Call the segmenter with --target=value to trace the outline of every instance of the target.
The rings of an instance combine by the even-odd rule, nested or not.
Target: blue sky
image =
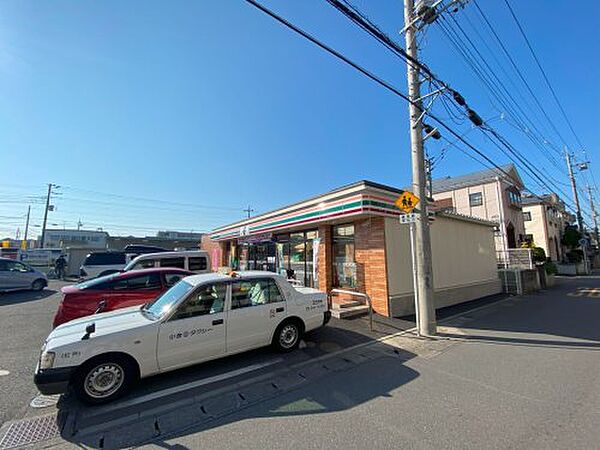
[[[41,225],[42,199],[48,182],[61,185],[49,222],[51,227],[74,227],[80,217],[85,229],[101,227],[113,234],[154,234],[159,229],[204,230],[242,218],[247,204],[260,213],[364,178],[401,187],[411,183],[407,104],[241,0],[160,2],[106,1],[4,1],[0,7],[0,143],[3,170],[0,180],[0,235],[13,235],[19,226],[22,233],[27,205],[32,204],[33,225]],[[577,1],[576,15],[571,0],[511,2],[593,163],[581,182],[600,180],[599,132],[600,100],[600,40],[591,38],[600,27],[600,4],[590,0]],[[568,193],[566,172],[553,166],[529,140],[508,121],[484,87],[449,45],[439,26],[433,24],[421,38],[422,59],[441,77],[464,95],[471,106],[522,151],[541,172]],[[323,1],[263,1],[263,3],[405,91],[405,66]],[[502,0],[478,0],[554,123],[570,146],[579,151]],[[395,39],[403,25],[401,0],[352,1]],[[507,84],[514,83],[526,94],[522,107],[556,148],[562,146],[499,51],[497,55],[511,79],[496,71]],[[435,178],[484,168],[454,148],[448,148],[434,170]],[[509,160],[467,124],[447,122],[500,164]],[[472,3],[454,17],[469,31],[469,18],[491,40]],[[434,156],[442,154],[443,142],[430,142],[427,150]],[[521,173],[532,192],[546,191]]]

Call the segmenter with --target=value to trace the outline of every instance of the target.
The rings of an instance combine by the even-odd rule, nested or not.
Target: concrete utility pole
[[[247,213],[247,218],[249,219],[251,217],[251,213],[254,212],[254,208],[253,210],[249,205],[248,208],[243,210],[243,211]]]
[[[24,243],[22,246],[24,250],[27,249],[27,245],[28,233],[30,217],[30,211],[31,207],[29,204],[28,208],[28,212],[27,215],[25,228],[24,235],[24,240],[23,238]]]
[[[48,189],[45,208],[42,230],[40,246],[42,248],[44,248],[45,242],[46,227],[47,221],[47,217],[49,209],[51,196],[54,185],[51,183],[48,184]]]
[[[576,208],[576,213],[579,232],[583,234],[584,233],[583,220],[577,191],[576,182],[572,167],[571,156],[567,148],[565,146],[565,151],[567,164],[573,195],[574,200]]]
[[[416,287],[418,296],[418,329],[420,334],[426,336],[434,336],[437,332],[434,299],[431,244],[427,211],[427,203],[426,180],[421,116],[422,112],[420,97],[420,72],[419,68],[407,61],[408,94],[410,101],[409,107],[413,188],[415,195],[422,199],[415,226],[415,249],[418,279]],[[414,20],[414,0],[404,0],[404,11],[406,51],[414,60],[418,60],[418,53]]]
[[[590,207],[592,216],[594,231],[593,229],[594,234],[594,238],[596,242],[596,244],[600,246],[599,235],[596,212],[593,197],[592,189],[590,185],[587,186],[590,202]]]

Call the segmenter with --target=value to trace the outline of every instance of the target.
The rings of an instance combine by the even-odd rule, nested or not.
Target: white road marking
[[[255,364],[235,370],[199,380],[165,389],[113,404],[109,404],[103,407],[97,407],[84,412],[82,415],[88,417],[131,406],[143,403],[191,389],[205,385],[221,381],[254,371],[282,362],[284,358],[277,358],[277,359]]]
[[[6,376],[10,374],[11,373],[7,370],[0,369],[0,376]]]
[[[56,405],[59,399],[60,395],[38,395],[30,401],[30,406],[34,408],[43,408]]]

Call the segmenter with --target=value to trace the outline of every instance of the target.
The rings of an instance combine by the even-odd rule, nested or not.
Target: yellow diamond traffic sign
[[[411,213],[418,203],[419,203],[420,199],[411,192],[409,191],[404,191],[398,198],[395,202],[395,204],[399,209],[408,214]]]

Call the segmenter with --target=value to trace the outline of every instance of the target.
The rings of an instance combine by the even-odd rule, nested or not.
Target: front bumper
[[[34,376],[34,382],[41,393],[47,395],[58,394],[66,392],[72,376],[77,367],[64,367],[62,368],[55,368],[42,370],[37,367]]]
[[[331,310],[330,312],[329,310],[324,312],[324,316],[323,325],[325,325],[330,321],[331,317]]]

